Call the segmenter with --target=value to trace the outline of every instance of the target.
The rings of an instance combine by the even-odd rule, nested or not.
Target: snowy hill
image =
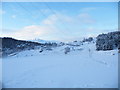
[[[101,51],[96,50],[96,41],[97,41],[97,45],[102,47],[103,49],[104,44],[100,44],[101,40],[106,42],[108,41],[105,41],[106,34],[104,38],[104,36],[100,36],[100,40],[99,41],[99,35],[97,40],[95,38],[91,38],[85,39],[81,41],[77,40],[72,42],[65,43],[61,42],[51,42],[53,41],[42,43],[37,42],[39,41],[33,42],[22,42],[27,44],[25,44],[25,47],[28,47],[28,44],[29,43],[31,43],[30,46],[35,46],[34,48],[26,49],[16,52],[9,54],[8,57],[2,59],[3,66],[2,71],[3,69],[3,88],[117,88],[118,86],[118,50],[119,49],[115,48],[112,50],[107,49],[109,50],[103,51],[101,48]],[[20,46],[21,47],[21,41],[16,41],[20,43],[20,45],[16,43],[16,47]],[[8,51],[13,49],[10,49],[4,48],[5,50],[7,49]],[[108,39],[109,42],[111,42],[111,40]],[[107,45],[109,46],[109,43],[106,44]],[[115,41],[113,40],[112,40],[113,43]],[[41,39],[40,42],[42,42]]]
[[[40,52],[42,52],[46,50],[52,50],[58,47],[65,46],[69,46],[66,49],[67,52],[71,50],[72,48],[74,51],[74,48],[81,46],[85,43],[95,43],[96,47],[96,50],[113,50],[119,48],[120,48],[120,40],[119,42],[120,38],[119,40],[120,36],[120,32],[119,31],[113,32],[106,34],[101,34],[96,37],[98,38],[91,38],[93,37],[85,38],[84,39],[80,41],[81,40],[77,40],[72,42],[63,43],[65,42],[53,41],[49,41],[38,39],[33,40],[29,41],[17,40],[12,38],[8,38],[4,37],[4,38],[0,38],[1,39],[2,39],[2,44],[4,45],[0,46],[0,54],[1,52],[3,57],[9,56],[13,56],[22,51],[29,50],[41,49]]]
[[[28,40],[30,41],[40,43],[44,44],[47,43],[62,43],[60,41],[50,40],[46,40],[38,39],[34,39],[32,40]]]
[[[40,53],[41,49],[23,51],[14,56],[7,58],[6,57],[3,61],[3,87],[8,88],[117,88],[118,82],[118,62],[117,58],[118,58],[117,50],[107,51],[96,51],[95,43],[91,42],[92,43],[86,42],[79,46],[74,46],[68,45],[66,44],[62,46],[44,50],[45,51],[41,52]],[[65,50],[66,46],[70,48],[70,51],[66,54],[65,55]]]

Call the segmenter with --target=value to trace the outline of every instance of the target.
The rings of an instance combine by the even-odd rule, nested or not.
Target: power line
[[[28,15],[34,16],[33,13],[32,13],[22,5],[18,2],[15,3],[20,6],[22,8],[28,13],[30,14]],[[33,9],[33,7],[39,10],[40,11],[40,15],[41,15],[46,18],[47,18],[49,17],[40,10],[39,9],[38,7],[32,4],[32,3],[31,1],[32,7]],[[65,37],[66,36],[65,32],[61,31],[62,33],[62,35],[63,33]],[[53,27],[52,26],[48,24],[51,29],[53,29]],[[56,14],[52,12],[55,16]],[[62,25],[64,25],[63,22]],[[55,28],[57,27],[55,26],[54,26]],[[37,14],[38,14],[38,13],[37,12]],[[58,17],[57,16],[57,18],[58,18]],[[31,20],[31,19],[30,18],[30,20]],[[38,19],[37,18],[37,20],[38,20]],[[32,20],[32,22],[33,22],[33,21]],[[63,38],[63,35],[62,36]]]
[[[25,10],[23,11],[26,11],[31,17],[35,15],[32,13],[30,13],[32,12],[27,9],[22,5],[18,2],[16,2],[17,5],[23,9]],[[40,16],[41,15],[46,18],[47,16],[43,13],[40,11],[41,12]],[[38,18],[34,20],[39,20],[39,18]],[[33,22],[31,19],[34,19],[32,18],[30,19],[28,20],[31,20]],[[34,4],[32,7],[33,9]],[[32,2],[31,3],[32,5]],[[37,14],[38,14],[38,13],[37,12]]]
[[[32,23],[35,19],[33,21],[30,19],[33,19],[32,16],[34,16],[33,13],[32,13],[21,4],[19,3],[21,2],[15,2],[17,5],[18,6],[24,10],[27,14],[31,16],[32,17],[29,19]]]
[[[40,9],[41,14],[45,17],[47,18],[49,17],[45,15],[44,12],[43,13]],[[40,10],[39,9],[36,5],[35,7],[32,3],[32,7],[33,5],[36,9]],[[61,31],[62,33],[62,35],[63,33],[65,37],[66,36],[65,32]],[[53,13],[55,16],[57,15]],[[58,26],[53,26],[56,27]],[[57,18],[58,18],[58,17],[57,16]],[[62,24],[63,24],[63,23],[62,22]]]
[[[69,32],[66,32],[66,35],[70,34],[71,35],[73,33],[71,32],[69,27],[67,27],[65,21],[64,23],[62,19],[61,21],[61,17],[60,19],[59,17],[56,13],[48,4],[48,2],[43,2],[47,7],[58,19],[62,25],[66,30],[67,31]]]

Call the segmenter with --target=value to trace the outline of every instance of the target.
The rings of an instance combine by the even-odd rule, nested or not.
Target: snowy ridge
[[[31,41],[41,43],[45,44],[46,43],[60,43],[60,41],[50,40],[46,40],[38,39],[34,39],[32,40],[28,40]]]
[[[118,58],[117,50],[105,51],[96,51],[96,47],[94,42],[85,42],[81,45],[77,46],[67,44],[60,46],[56,47],[46,48],[41,52],[40,52],[42,48],[37,49],[33,50],[29,50],[23,51],[11,57],[5,58],[3,61],[3,79],[4,87],[9,88],[117,88],[118,78],[118,62],[117,58]],[[69,47],[68,53],[66,55],[65,53],[66,47]]]

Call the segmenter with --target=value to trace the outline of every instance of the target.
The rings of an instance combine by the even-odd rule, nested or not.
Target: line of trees
[[[120,31],[115,31],[117,32],[111,32],[107,34],[102,34],[98,35],[96,39],[97,39],[96,42],[96,50],[107,50],[120,49]]]

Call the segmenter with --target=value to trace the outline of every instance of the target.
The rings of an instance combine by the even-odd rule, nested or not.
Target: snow
[[[117,88],[118,86],[118,57],[117,50],[105,51],[96,51],[95,48],[95,44],[91,43],[84,43],[84,45],[77,47],[73,47],[76,50],[72,50],[69,54],[64,54],[64,48],[69,46],[67,45],[55,48],[51,51],[44,51],[41,53],[38,52],[41,50],[33,50],[25,51],[21,52],[14,56],[6,58],[4,58],[2,63],[3,71],[3,87],[6,88]],[[77,49],[81,49],[82,50],[77,50]],[[72,48],[72,46],[68,47]]]
[[[47,40],[37,39],[38,38],[31,40],[28,41],[36,42],[44,44],[45,43],[60,43],[60,41],[52,40]]]

